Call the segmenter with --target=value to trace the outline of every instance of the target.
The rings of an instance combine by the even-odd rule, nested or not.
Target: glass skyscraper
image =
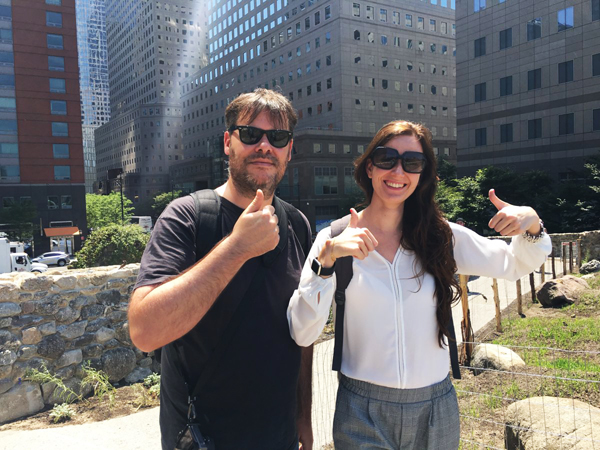
[[[76,0],[78,56],[80,76],[81,108],[86,192],[91,193],[93,189],[93,184],[96,179],[96,158],[94,130],[110,120],[109,85],[107,58],[106,29],[106,15],[105,0]]]

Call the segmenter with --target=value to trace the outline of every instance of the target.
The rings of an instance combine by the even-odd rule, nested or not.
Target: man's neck
[[[222,197],[226,199],[237,206],[245,210],[254,198],[254,194],[252,197],[245,196],[237,190],[230,178],[224,184],[215,189],[216,193]],[[272,204],[273,196],[265,199],[264,204]]]

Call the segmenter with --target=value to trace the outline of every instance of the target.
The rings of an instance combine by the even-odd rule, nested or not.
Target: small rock
[[[121,300],[121,295],[118,290],[113,289],[107,290],[99,292],[96,296],[98,302],[107,305],[117,305]]]
[[[140,367],[147,368],[151,367],[152,363],[152,358],[150,357],[146,357],[137,362]]]
[[[12,365],[2,365],[4,366],[0,366],[0,379],[3,378],[8,378],[11,373],[13,368]]]
[[[37,327],[32,327],[26,329],[22,331],[22,343],[25,344],[36,344],[41,341],[42,337],[42,335],[40,331],[39,331]]]
[[[126,382],[130,384],[137,383],[142,381],[148,376],[152,374],[152,372],[149,368],[136,367],[132,372],[125,377],[125,382]]]
[[[66,307],[61,309],[55,314],[55,318],[60,322],[67,324],[71,323],[78,319],[80,315],[80,310],[74,309],[69,306]]]
[[[113,323],[123,322],[123,321],[127,320],[127,312],[125,311],[114,311],[107,315],[109,320]]]
[[[84,333],[83,335],[77,338],[73,339],[70,343],[71,348],[81,348],[86,346],[94,342],[95,338],[96,337],[94,333]]]
[[[77,283],[77,278],[74,276],[68,275],[66,276],[56,277],[55,280],[55,284],[60,288],[63,290],[70,290],[75,288]]]
[[[105,306],[98,304],[92,304],[94,305],[89,305],[82,307],[81,312],[81,319],[92,320],[97,318],[104,314]]]
[[[37,346],[35,345],[24,345],[18,350],[17,355],[20,360],[26,360],[31,358],[37,355]]]
[[[0,301],[5,302],[10,302],[18,299],[20,291],[17,285],[13,283],[8,283],[4,281],[0,287]]]
[[[15,316],[21,313],[21,308],[18,304],[10,302],[5,302],[7,303],[0,303],[0,318],[3,317],[10,317]]]
[[[36,304],[32,301],[25,301],[21,303],[22,313],[23,314],[30,314],[34,312]]]
[[[111,339],[104,344],[104,346],[106,349],[110,349],[115,348],[120,346],[119,341],[116,339]]]
[[[81,295],[75,298],[76,299],[71,300],[70,305],[73,309],[81,309],[83,306],[95,304],[96,303],[96,299],[92,296],[88,295]]]
[[[6,392],[0,395],[0,423],[2,423],[35,413],[44,408],[44,404],[39,385],[30,383],[22,383],[16,385]]]
[[[580,267],[579,273],[583,274],[588,274],[600,271],[600,261],[594,259],[584,264]]]
[[[19,317],[15,317],[11,320],[13,321],[12,325],[17,328],[25,328],[40,323],[45,319],[41,316],[35,315],[24,315]]]
[[[75,374],[77,367],[76,365],[69,365],[67,366],[59,369],[55,371],[55,374],[58,378],[63,379],[67,379],[72,378]]]
[[[53,283],[53,279],[51,277],[42,275],[38,276],[34,275],[25,279],[21,285],[21,289],[25,291],[44,291],[50,289]]]
[[[567,275],[559,279],[547,281],[539,290],[537,293],[537,298],[542,306],[547,307],[561,307],[566,304],[573,304],[576,300],[579,293],[585,289],[589,289],[589,286],[585,280],[569,275]]]
[[[129,326],[128,322],[122,322],[124,323],[116,324],[114,327],[116,331],[117,335],[116,338],[121,342],[125,344],[131,344],[131,341],[129,331]]]
[[[90,321],[87,326],[86,329],[87,332],[95,332],[99,330],[100,328],[105,327],[110,327],[111,325],[110,321],[106,318],[104,317],[100,317],[100,318]]]
[[[12,324],[12,320],[14,320],[10,317],[0,318],[0,328],[6,328],[11,326]]]
[[[22,344],[18,337],[13,334],[9,331],[0,329],[0,348],[11,350],[16,352]]]
[[[59,295],[55,295],[45,300],[41,300],[36,303],[36,313],[46,316],[51,316],[55,314],[59,311],[60,307],[60,300],[61,300]]]
[[[85,347],[82,352],[85,359],[86,358],[93,358],[101,356],[104,350],[103,346],[99,344],[92,344]]]
[[[472,368],[477,369],[491,369],[507,371],[516,367],[524,366],[526,365],[520,356],[507,347],[493,344],[480,344],[475,347],[471,363]],[[482,372],[481,370],[473,370],[476,375]]]

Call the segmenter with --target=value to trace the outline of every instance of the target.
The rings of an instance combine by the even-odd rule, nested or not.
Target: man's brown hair
[[[296,114],[290,102],[285,96],[278,92],[272,90],[261,88],[257,88],[252,92],[241,94],[236,98],[227,106],[225,114],[227,130],[238,124],[238,120],[243,120],[247,123],[251,123],[263,112],[267,112],[273,124],[279,129],[285,129],[293,131],[298,119]]]

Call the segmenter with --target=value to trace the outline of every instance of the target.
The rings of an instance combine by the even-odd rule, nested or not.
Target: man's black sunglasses
[[[249,145],[257,144],[262,138],[265,133],[269,142],[273,147],[282,148],[288,145],[293,135],[293,133],[287,130],[265,130],[251,126],[234,126],[229,127],[229,132],[231,133],[236,130],[239,130],[239,137],[242,143]]]
[[[421,173],[426,165],[426,159],[423,153],[412,151],[407,151],[401,154],[394,148],[380,146],[374,150],[370,157],[374,166],[384,170],[392,170],[401,160],[401,164],[404,171],[408,173]]]

